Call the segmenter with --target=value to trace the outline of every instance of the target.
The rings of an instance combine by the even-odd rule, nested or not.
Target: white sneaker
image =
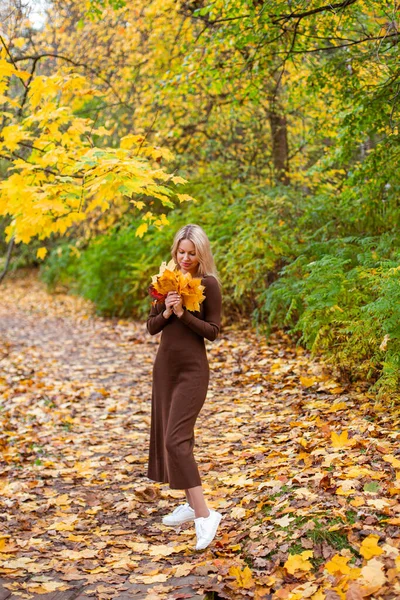
[[[162,518],[162,523],[167,526],[176,526],[181,524],[192,520],[195,518],[195,514],[194,510],[190,507],[189,503],[186,503],[177,507],[173,512],[166,515]]]
[[[222,514],[214,510],[210,510],[210,514],[207,518],[201,517],[194,519],[195,526],[197,539],[196,550],[200,550],[205,548],[211,543],[215,536],[219,524],[222,518]]]

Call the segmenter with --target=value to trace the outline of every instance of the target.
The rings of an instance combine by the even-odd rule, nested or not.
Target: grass
[[[286,542],[290,544],[289,550],[289,554],[299,554],[305,550],[299,539],[294,537],[299,530],[311,520],[314,524],[313,528],[305,531],[301,537],[306,538],[312,541],[314,545],[325,543],[338,552],[344,549],[348,549],[356,556],[358,555],[349,542],[347,536],[346,532],[340,529],[329,531],[330,528],[337,525],[345,527],[346,523],[350,525],[356,522],[357,513],[352,510],[348,510],[343,518],[339,517],[331,518],[327,516],[317,517],[301,516],[295,517],[293,521],[286,527],[279,528],[287,533]],[[274,502],[272,501],[283,494],[281,492],[270,497],[271,503],[263,506],[262,511],[264,515],[270,516]],[[313,558],[311,561],[316,569],[325,560],[322,558]],[[273,551],[263,558],[273,558],[275,552]],[[251,567],[251,564],[245,558],[245,562]]]

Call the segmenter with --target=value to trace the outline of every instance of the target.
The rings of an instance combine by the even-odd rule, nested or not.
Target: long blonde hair
[[[212,253],[210,242],[204,230],[199,225],[193,224],[188,224],[179,229],[175,235],[171,249],[171,256],[178,265],[177,254],[180,241],[189,240],[195,245],[196,255],[199,261],[197,272],[195,275],[200,276],[211,275],[216,278],[221,287],[221,284]]]

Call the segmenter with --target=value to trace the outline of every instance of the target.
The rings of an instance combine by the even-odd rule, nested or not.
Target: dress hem
[[[146,477],[152,482],[155,483],[169,484],[170,489],[179,490],[183,490],[190,489],[194,487],[202,486],[202,485],[201,481],[197,483],[183,486],[178,486],[170,484],[168,480],[162,479],[155,479],[149,476]]]

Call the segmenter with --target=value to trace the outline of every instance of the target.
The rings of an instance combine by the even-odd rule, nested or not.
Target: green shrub
[[[260,318],[264,318],[269,327],[285,325],[290,333],[297,335],[300,343],[314,352],[323,352],[350,380],[363,379],[375,383],[375,389],[393,393],[400,388],[400,267],[399,239],[394,233],[374,238],[345,238],[333,240],[329,243],[311,244],[305,253],[281,270],[279,279],[266,289],[261,299]]]

